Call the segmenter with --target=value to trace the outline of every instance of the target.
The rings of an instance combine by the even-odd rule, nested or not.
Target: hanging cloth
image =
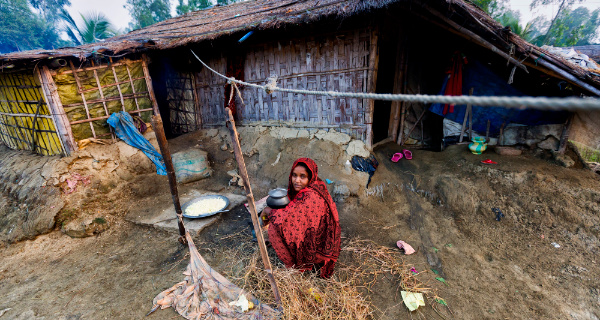
[[[465,55],[457,51],[453,55],[451,62],[452,64],[451,68],[447,72],[448,76],[448,82],[444,91],[444,95],[451,96],[458,96],[462,95],[463,65],[468,63]],[[454,104],[444,104],[443,114],[452,113],[454,112]]]

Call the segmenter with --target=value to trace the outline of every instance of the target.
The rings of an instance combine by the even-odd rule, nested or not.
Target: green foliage
[[[211,0],[188,0],[186,5],[185,3],[184,5],[184,0],[179,0],[179,4],[176,9],[178,15],[181,15],[194,11],[202,10],[211,6],[213,6],[213,4]]]
[[[50,49],[66,45],[67,43],[59,38],[56,28],[50,23],[35,14],[28,4],[26,0],[0,0],[0,52],[3,53],[41,48]]]
[[[179,0],[179,4],[176,9],[178,15],[182,15],[191,12],[205,9],[215,5],[214,0]],[[232,4],[240,0],[216,0],[216,5],[225,5]]]
[[[499,17],[507,10],[506,7],[507,0],[473,0],[472,2],[475,4],[487,13],[493,18],[496,19]]]
[[[546,33],[532,40],[532,43],[540,46],[546,44],[560,47],[590,44],[598,34],[598,27],[600,23],[600,8],[590,12],[586,7],[580,7],[573,10],[567,8],[562,10],[554,19],[554,23],[547,27],[549,23],[544,20],[538,20],[539,25],[537,29],[548,29]]]
[[[124,7],[129,11],[133,21],[129,25],[132,30],[142,28],[170,18],[171,18],[170,9],[170,0],[127,0],[127,1]]]
[[[65,31],[70,40],[77,45],[97,42],[103,39],[109,38],[115,35],[116,33],[112,28],[111,24],[106,16],[101,13],[91,12],[81,15],[84,25],[78,26],[70,14],[63,8],[60,15],[66,24],[63,31]]]
[[[44,19],[49,22],[55,22],[60,19],[60,13],[63,8],[71,5],[70,0],[29,0],[30,5],[35,9],[39,10],[43,18]]]

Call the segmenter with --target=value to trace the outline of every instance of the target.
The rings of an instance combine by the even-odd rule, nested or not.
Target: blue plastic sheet
[[[497,135],[503,123],[506,125],[512,123],[534,126],[549,124],[561,124],[565,122],[569,113],[565,111],[547,111],[532,109],[527,109],[521,110],[513,108],[495,107],[482,107],[474,105],[472,109],[473,113],[473,130],[483,133],[486,132],[487,125],[487,121],[490,120],[490,135],[493,136]],[[469,88],[474,88],[474,96],[524,96],[523,93],[507,83],[506,79],[501,78],[486,66],[475,59],[470,59],[468,64],[464,65],[463,80],[463,95],[468,95]],[[466,109],[466,105],[455,105],[454,112],[443,115],[444,104],[432,104],[429,110],[448,119],[459,123],[463,122]],[[441,94],[443,94],[447,81],[446,75],[442,87]]]
[[[157,152],[155,148],[151,145],[149,141],[142,136],[135,126],[132,117],[126,112],[122,111],[117,113],[113,113],[107,120],[108,124],[113,127],[118,138],[119,138],[128,144],[143,151],[156,166],[158,175],[166,175],[166,168],[161,154]]]

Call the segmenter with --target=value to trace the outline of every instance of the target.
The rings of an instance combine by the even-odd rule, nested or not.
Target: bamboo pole
[[[129,81],[131,86],[132,93],[134,98],[134,101],[136,105],[136,109],[139,111],[140,110],[136,95],[133,79],[132,79],[129,67],[130,66],[126,65],[126,69],[128,74]],[[139,115],[142,113],[138,114]]]
[[[259,224],[258,216],[250,183],[242,152],[234,119],[230,109],[225,107],[226,120],[231,136],[235,157],[238,164],[239,171],[243,181],[245,188],[249,209],[258,243],[262,260],[279,310],[282,311],[281,300],[278,288],[274,278],[271,264],[268,255],[263,235],[262,230]]]
[[[176,179],[175,172],[167,140],[164,131],[162,119],[158,113],[152,116],[152,127],[155,132],[157,140],[165,165],[173,202],[178,222],[179,236],[178,241],[183,244],[187,244],[185,237],[185,228],[183,221],[182,211],[179,198]]]
[[[462,144],[464,135],[466,128],[466,124],[468,119],[469,113],[469,108],[468,105],[465,109],[465,113],[462,125],[461,130],[459,141],[460,144],[461,142]]]
[[[73,70],[73,75],[76,81],[78,93],[79,91],[82,99],[82,100],[86,113],[87,118],[90,119],[91,117],[90,115],[88,106],[83,92],[81,92],[82,89],[80,81],[78,75],[77,77],[77,72],[75,72],[75,68],[72,62],[73,61],[69,61],[70,65],[72,70]],[[96,134],[92,122],[89,122],[92,134],[94,138],[96,138]]]
[[[489,118],[487,122],[486,135],[486,142],[488,142],[489,138],[490,125],[490,121]]]
[[[191,72],[191,81],[193,94],[194,102],[194,110],[196,121],[196,129],[194,130],[198,130],[202,129],[202,124],[201,109],[200,102],[197,91],[197,87],[196,78],[194,72]]]
[[[160,113],[156,99],[154,95],[153,86],[148,67],[148,58],[146,54],[142,54],[142,63],[143,71],[150,99],[154,110],[155,115],[156,114],[160,114]]]
[[[429,12],[451,26],[455,29],[457,34],[463,37],[469,37],[466,39],[471,40],[508,60],[518,67],[522,69],[527,73],[529,73],[527,69],[523,64],[512,57],[494,45],[468,29],[461,26],[457,23],[450,19],[428,5],[422,6]],[[428,21],[432,21],[434,19],[429,19],[425,17]],[[446,29],[448,30],[452,32],[452,29]],[[440,24],[436,22],[437,25],[440,26]],[[419,16],[424,17],[422,15]]]
[[[472,129],[473,119],[472,121],[473,114],[472,105],[468,103],[467,108],[469,112],[469,141],[473,140],[472,139]],[[472,96],[474,92],[474,88],[472,86],[469,91],[469,96]]]
[[[67,70],[59,73],[57,72],[52,72],[53,75],[60,75],[69,74],[75,72],[77,72],[90,71],[104,68],[108,68],[107,66],[103,65],[99,66],[96,66],[84,68],[80,68],[76,69],[72,68],[71,70]],[[117,66],[124,65],[127,63],[125,62],[121,62],[113,64],[113,66]]]

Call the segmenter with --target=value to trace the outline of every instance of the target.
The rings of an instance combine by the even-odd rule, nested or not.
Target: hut
[[[239,126],[279,126],[346,133],[371,148],[376,142],[391,141],[439,146],[446,114],[436,115],[430,105],[274,92],[270,94],[256,88],[239,86],[239,94],[225,79],[203,67],[192,55],[191,49],[219,74],[262,85],[272,76],[279,87],[323,91],[438,94],[445,81],[453,57],[471,66],[474,95],[600,96],[600,75],[572,64],[523,40],[468,1],[356,0],[254,0],[193,12],[98,43],[53,50],[34,50],[0,55],[0,138],[10,148],[32,150],[41,154],[71,154],[80,140],[110,138],[112,134],[106,120],[112,112],[126,111],[147,121],[153,110],[162,116],[166,133],[171,137],[202,129],[224,126],[224,106],[232,107]],[[536,114],[476,111],[474,124],[488,127],[491,136],[498,136],[509,122],[534,125],[558,124],[561,128],[570,122],[571,112]],[[467,107],[456,106],[453,119],[461,123]],[[464,85],[461,93],[468,94],[470,85]]]

